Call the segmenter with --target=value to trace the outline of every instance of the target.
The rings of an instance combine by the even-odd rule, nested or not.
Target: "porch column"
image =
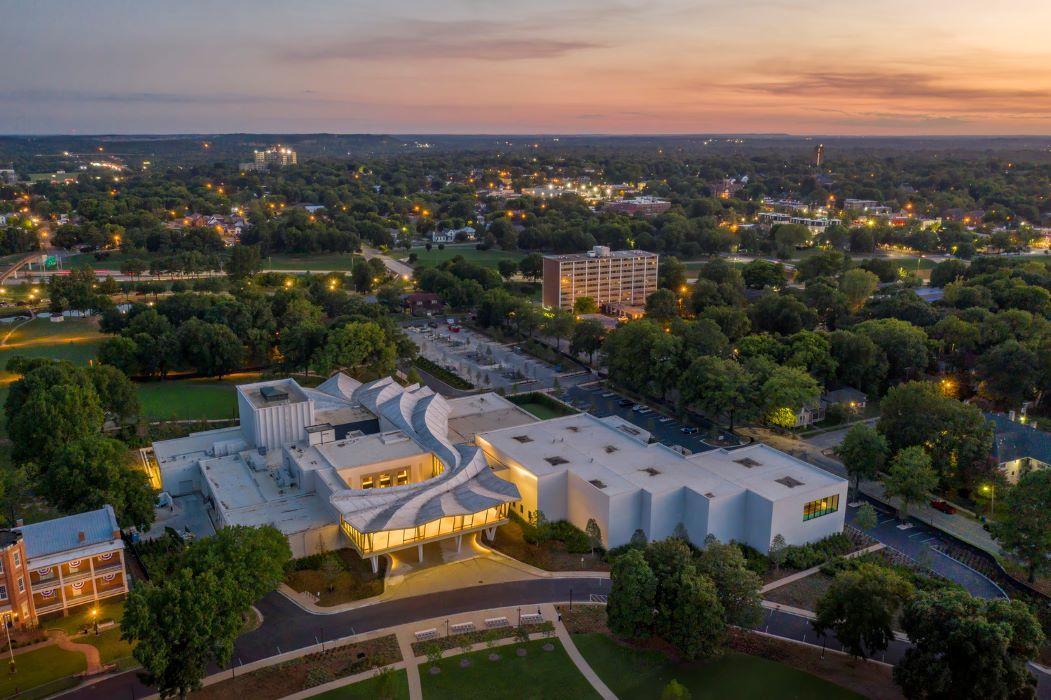
[[[370,559],[372,571],[376,575],[378,572],[378,563],[376,555],[374,555],[368,558]]]
[[[57,573],[58,573],[60,595],[63,608],[63,617],[68,616],[66,598],[64,588],[64,579],[62,575],[61,564],[56,564]]]
[[[95,577],[95,572],[93,562],[94,556],[88,558],[89,564],[90,575],[90,579],[92,584],[92,589],[94,601],[94,604],[96,607],[99,599],[97,588],[97,583]]]
[[[418,562],[422,563],[424,558],[423,549],[423,545],[418,543],[417,547],[418,551]]]
[[[457,535],[455,539],[456,545],[456,552],[459,553],[461,549],[462,537],[462,535]]]

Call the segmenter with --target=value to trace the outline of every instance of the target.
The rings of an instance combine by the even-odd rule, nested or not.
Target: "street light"
[[[10,673],[13,674],[16,672],[16,664],[13,652],[13,648],[9,631],[10,619],[7,615],[0,624],[3,624],[9,648],[10,659],[9,663],[10,669]]]
[[[98,613],[98,608],[93,607],[90,612],[91,617],[93,625],[95,637],[99,635],[99,625],[97,617]]]
[[[985,484],[982,488],[982,492],[989,494],[990,498],[989,517],[992,518],[995,507],[995,488],[989,484]]]

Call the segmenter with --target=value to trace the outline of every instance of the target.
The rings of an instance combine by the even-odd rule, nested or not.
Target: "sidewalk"
[[[549,604],[545,606],[544,617],[553,621],[557,638],[561,641],[568,655],[578,669],[604,700],[616,700],[617,697],[597,675],[577,649],[568,631],[560,619],[553,605]]]
[[[761,594],[812,575],[818,573],[824,564],[822,564],[773,581],[761,587],[760,592]],[[843,558],[855,558],[871,552],[878,551],[886,547],[881,543],[877,543],[848,554]]]

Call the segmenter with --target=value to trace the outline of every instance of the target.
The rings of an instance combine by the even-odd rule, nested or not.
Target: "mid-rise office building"
[[[606,246],[595,246],[592,251],[583,254],[549,255],[543,258],[543,282],[542,301],[546,307],[572,310],[576,299],[583,297],[590,297],[600,306],[610,303],[621,303],[633,306],[644,306],[648,296],[657,291],[658,273],[658,254],[636,250],[612,251]]]
[[[280,146],[262,150],[258,150],[254,151],[254,165],[256,169],[264,169],[272,167],[283,167],[292,166],[297,164],[297,155],[296,151],[288,147]]]

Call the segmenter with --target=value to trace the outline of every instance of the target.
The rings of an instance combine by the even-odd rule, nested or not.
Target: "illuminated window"
[[[804,521],[806,521],[829,514],[837,512],[839,504],[839,495],[836,494],[831,496],[806,503],[804,507]]]
[[[25,591],[24,581],[22,577],[19,577],[17,581],[17,586],[20,593]]]
[[[397,485],[403,485],[409,483],[409,474],[408,470],[402,470],[397,474],[396,481]]]
[[[15,566],[17,567],[21,565],[20,553],[18,552],[14,552],[13,557]]]
[[[379,484],[378,484],[380,488],[389,487],[391,484],[391,474],[381,474],[379,478]]]
[[[364,489],[369,489],[374,487],[374,482],[373,477],[369,476],[369,477],[362,477],[361,488]]]

